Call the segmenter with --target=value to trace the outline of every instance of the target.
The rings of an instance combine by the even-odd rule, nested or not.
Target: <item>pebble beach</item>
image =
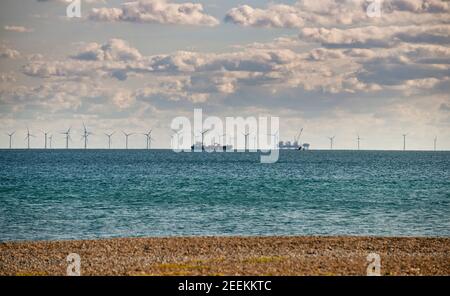
[[[371,253],[379,253],[381,260],[381,275],[450,275],[450,238],[342,237],[322,237],[309,236],[305,237],[180,237],[158,238],[127,238],[75,241],[54,241],[8,242],[0,243],[0,275],[20,275],[25,276],[66,275],[68,254],[76,253],[81,256],[81,275],[130,275],[134,276],[171,275],[366,275],[368,266],[367,255]]]

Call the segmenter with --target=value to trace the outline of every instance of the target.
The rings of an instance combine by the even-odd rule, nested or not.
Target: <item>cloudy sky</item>
[[[328,148],[328,136],[336,136],[335,148],[354,149],[358,133],[361,137],[363,149],[402,149],[402,134],[408,133],[408,149],[432,149],[434,136],[438,136],[438,148],[450,150],[450,2],[439,0],[383,0],[380,16],[368,17],[367,8],[371,3],[365,0],[305,0],[301,1],[209,0],[200,1],[144,0],[133,2],[113,0],[82,0],[82,18],[66,18],[66,10],[69,0],[1,0],[0,8],[0,147],[8,147],[6,132],[17,131],[13,146],[25,147],[24,134],[28,126],[34,135],[32,147],[43,146],[43,129],[54,133],[54,147],[64,147],[62,131],[70,127],[74,130],[72,146],[81,147],[81,130],[83,121],[95,133],[90,140],[90,147],[103,148],[107,143],[103,132],[117,131],[112,145],[119,148],[124,145],[122,130],[141,134],[150,128],[154,128],[155,147],[170,147],[170,120],[179,115],[192,116],[193,108],[202,108],[207,115],[226,116],[255,116],[268,114],[280,117],[280,133],[283,140],[290,140],[304,126],[303,140],[311,143],[312,148]],[[130,139],[131,148],[145,147],[145,136],[137,135]]]

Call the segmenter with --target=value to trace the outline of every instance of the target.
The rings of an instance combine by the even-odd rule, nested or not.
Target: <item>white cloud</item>
[[[446,22],[450,9],[449,2],[438,0],[383,0],[381,10],[381,17],[370,18],[367,14],[367,8],[370,2],[365,0],[344,0],[340,1],[330,0],[301,0],[292,5],[278,4],[269,4],[265,9],[255,8],[248,5],[242,5],[232,9],[226,14],[225,21],[244,26],[281,28],[301,28],[305,26],[317,26],[334,27],[340,25],[367,25],[374,24],[383,25],[403,23],[440,22]]]
[[[287,5],[280,5],[282,4],[275,5],[271,4],[267,9],[262,9],[254,8],[248,5],[242,5],[236,8],[231,9],[227,14],[224,21],[230,22],[244,26],[266,27],[287,28],[298,28],[304,25],[304,20],[301,14],[296,7]]]
[[[299,38],[305,41],[321,43],[322,45],[330,47],[358,47],[362,48],[391,47],[401,42],[412,43],[439,44],[450,44],[450,26],[446,25],[430,25],[428,26],[390,26],[386,27],[374,26],[361,27],[344,29],[334,28],[329,29],[325,28],[304,28],[300,30]]]
[[[66,3],[70,3],[74,1],[72,0],[37,0],[37,2],[55,2]],[[89,4],[96,3],[105,3],[108,1],[104,0],[83,0],[81,1]]]
[[[110,39],[106,44],[102,45],[95,43],[88,43],[85,47],[81,49],[79,53],[73,56],[74,59],[82,60],[101,61],[133,61],[140,60],[142,56],[137,49],[130,47],[126,41],[119,39]]]
[[[427,12],[430,13],[438,13],[449,12],[450,6],[448,2],[439,0],[390,0],[392,1],[387,1],[386,6],[391,8],[391,10],[410,11],[410,12],[419,13]]]
[[[145,65],[140,64],[144,61],[142,56],[137,49],[131,47],[124,40],[118,39],[110,39],[106,44],[90,43],[86,44],[74,55],[68,60],[56,61],[47,61],[40,58],[32,59],[23,67],[24,74],[35,77],[45,78],[56,77],[63,77],[73,79],[80,77],[89,77],[93,78],[108,77],[113,77],[119,80],[126,80],[129,76],[145,70]]]
[[[144,56],[136,49],[123,40],[113,39],[104,44],[91,43],[82,47],[79,52],[70,59],[63,61],[47,61],[39,60],[31,61],[23,67],[24,73],[30,76],[45,78],[65,78],[70,79],[112,77],[123,81],[131,76],[144,75],[140,78],[155,81],[149,89],[141,92],[140,97],[165,98],[170,101],[188,100],[194,102],[207,100],[213,95],[230,95],[243,88],[257,86],[273,91],[285,89],[301,89],[305,92],[314,92],[338,94],[375,93],[382,90],[402,92],[408,91],[406,87],[417,81],[415,91],[419,93],[421,89],[428,91],[431,80],[437,86],[444,81],[448,75],[449,48],[437,45],[411,44],[401,43],[391,48],[381,48],[377,50],[362,48],[314,48],[306,52],[293,50],[291,42],[283,43],[277,42],[278,48],[270,46],[245,47],[237,51],[226,53],[205,53],[181,51],[166,55]],[[347,40],[343,37],[332,39],[341,44]],[[437,87],[433,90],[438,92],[443,90]],[[117,99],[125,102],[130,100]]]
[[[10,48],[6,45],[4,44],[0,44],[0,58],[13,59],[19,58],[20,56],[20,52],[14,49]]]
[[[24,74],[35,77],[45,78],[56,77],[65,77],[84,76],[88,76],[95,75],[99,69],[94,68],[92,63],[86,63],[79,61],[57,61],[38,60],[27,63],[23,68]]]
[[[6,25],[5,27],[4,25],[4,30],[12,32],[25,33],[29,32],[33,32],[33,29],[24,27],[24,26]]]
[[[191,91],[190,77],[186,76],[174,76],[172,77],[158,77],[149,82],[147,86],[143,88],[139,88],[135,93],[137,100],[151,103],[152,104],[156,104],[163,106],[164,104],[177,103],[184,101],[195,103],[205,102],[209,98],[209,94],[197,91]]]
[[[91,80],[85,79],[81,81],[59,80],[48,80],[36,86],[28,86],[12,85],[0,86],[0,103],[2,116],[14,116],[15,112],[20,112],[24,117],[35,118],[39,114],[44,114],[48,118],[64,118],[69,114],[74,117],[77,114],[82,114],[99,116],[101,114],[108,116],[114,111],[118,111],[132,105],[134,99],[128,90],[113,86],[106,86],[102,83]]]
[[[15,73],[9,72],[11,73],[0,73],[0,82],[7,83],[12,82],[16,82],[16,78],[14,74]]]
[[[112,99],[114,104],[115,105],[120,108],[123,109],[130,107],[135,101],[135,97],[130,91],[122,90],[115,93]]]
[[[170,24],[183,25],[216,26],[220,22],[215,18],[205,13],[201,4],[191,3],[174,3],[163,0],[141,0],[134,2],[129,2],[124,4],[119,8],[93,8],[88,18],[94,21],[107,21],[114,22],[123,21],[127,22],[148,23]]]

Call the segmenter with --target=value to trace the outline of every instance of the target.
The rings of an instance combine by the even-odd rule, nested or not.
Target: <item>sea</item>
[[[0,150],[0,241],[61,240],[128,237],[215,236],[288,236],[301,235],[334,236],[341,235],[364,236],[401,236],[450,237],[450,152],[378,151],[309,151],[281,150],[278,162],[271,164],[260,163],[260,153],[227,153],[223,152],[177,153],[170,150],[33,150]]]

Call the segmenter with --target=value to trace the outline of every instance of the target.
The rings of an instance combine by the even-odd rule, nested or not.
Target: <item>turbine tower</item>
[[[9,137],[9,149],[12,149],[12,138],[16,132],[15,131],[11,133],[7,133],[7,134]]]
[[[247,151],[248,145],[248,138],[250,134],[249,132],[245,132],[247,133],[243,133],[243,134],[245,138],[245,150],[243,151]]]
[[[31,137],[35,137],[35,136],[31,134],[28,128],[27,129],[27,133],[25,138],[27,141],[27,148],[30,149],[30,139]]]
[[[278,130],[273,134],[269,133],[266,135],[270,136],[270,141],[272,145],[273,143],[274,147],[278,147],[276,146],[280,143],[277,142],[277,137],[278,139],[277,135],[279,134],[279,130]],[[273,138],[273,142],[272,144],[272,140]]]
[[[435,137],[434,140],[434,151],[438,150],[437,149],[437,137]]]
[[[333,147],[335,136],[331,137],[328,137],[328,138],[330,141],[330,150],[333,150]]]
[[[49,132],[43,131],[42,132],[44,135],[44,139],[45,137],[44,142],[44,149],[47,149],[47,144],[48,136]]]
[[[222,140],[222,146],[226,146],[228,141],[227,140],[227,134],[225,133],[219,137],[219,141],[221,137]]]
[[[125,148],[128,149],[128,138],[133,135],[135,134],[133,133],[127,133],[123,131],[123,133],[125,136],[126,140],[126,144]]]
[[[233,147],[233,145],[235,144],[231,143],[231,139],[229,139],[231,137],[227,137],[227,133],[226,132],[218,138],[220,139],[218,140],[222,139],[221,144],[222,142],[221,146],[222,144],[222,149],[223,151],[227,151],[227,149]],[[230,144],[229,141],[230,140]]]
[[[151,143],[154,139],[151,137],[152,131],[152,129],[149,129],[151,130],[147,133],[142,134],[146,136],[146,147],[147,151],[149,149],[151,149]]]
[[[60,133],[66,136],[66,149],[69,149],[69,141],[71,138],[70,136],[71,128],[70,128],[65,132]]]
[[[208,130],[204,130],[200,132],[201,136],[201,143],[202,151],[204,151],[204,136],[206,133],[210,131],[210,129],[206,129]]]
[[[362,140],[359,135],[358,133],[357,138],[357,149],[360,150],[360,140]]]
[[[407,150],[406,149],[406,138],[408,134],[403,134],[403,151]]]
[[[116,132],[113,132],[110,134],[105,133],[105,134],[108,138],[108,149],[111,149],[112,137],[115,133]]]
[[[51,150],[52,148],[52,143],[53,135],[51,135],[48,137],[49,141],[49,146]]]
[[[180,149],[180,134],[182,133],[183,129],[181,129],[177,131],[175,130],[171,130],[176,134],[172,135],[172,141],[175,141],[174,140],[174,136],[178,137],[177,138],[177,145],[176,149],[178,150]],[[172,143],[172,149],[175,149],[173,144],[173,142]]]
[[[84,149],[87,149],[88,137],[93,134],[92,133],[88,131],[84,123],[83,122],[84,133],[83,131],[82,139],[84,139]]]

